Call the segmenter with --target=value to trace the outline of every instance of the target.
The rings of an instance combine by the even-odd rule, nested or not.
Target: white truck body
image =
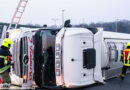
[[[90,31],[89,29],[81,28],[64,28],[57,34],[56,38],[55,57],[55,66],[56,80],[56,84],[60,86],[64,86],[68,88],[79,87],[80,87],[92,84],[97,82],[104,83],[104,79],[108,79],[116,76],[120,74],[121,73],[122,61],[121,63],[120,58],[121,50],[123,50],[124,49],[127,42],[130,42],[130,35],[128,34],[117,33],[104,31],[99,28],[95,34]],[[89,54],[87,50],[89,49],[95,49],[96,53],[95,56],[95,62],[92,62],[91,64],[92,55],[94,55],[95,54],[91,54],[90,56],[86,56]],[[84,66],[85,62],[88,62],[89,65],[90,63],[90,68],[86,63],[87,68],[85,67]],[[84,57],[84,52],[85,50],[88,54]],[[91,65],[92,63],[95,63],[95,66],[92,65],[92,68]],[[86,57],[88,58],[84,62],[84,59]],[[90,59],[91,60],[87,60],[88,59]]]

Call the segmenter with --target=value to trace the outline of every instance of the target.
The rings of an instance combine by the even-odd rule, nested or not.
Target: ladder
[[[8,29],[15,28],[17,28],[18,25],[24,12],[25,8],[27,4],[28,0],[20,0],[20,1],[13,16],[13,17],[9,26]],[[14,27],[11,26],[15,25],[14,26]]]

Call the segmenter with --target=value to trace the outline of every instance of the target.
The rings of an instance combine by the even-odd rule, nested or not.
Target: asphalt
[[[113,78],[105,81],[107,83],[104,84],[98,83],[91,85],[76,89],[62,89],[63,90],[130,90],[130,73],[128,74],[127,74],[125,79],[123,80],[122,81],[120,77]],[[27,88],[23,87],[23,88],[13,86],[10,88],[8,89],[33,89],[44,90],[48,90],[50,89],[45,89],[41,88],[43,89],[37,88]],[[50,90],[54,90],[56,89],[52,89]],[[60,90],[61,90],[61,89],[57,89]]]
[[[105,81],[105,84],[98,83],[84,87],[76,89],[61,89],[64,90],[130,90],[130,74],[127,74],[125,79],[123,80],[122,81],[120,77],[113,78]],[[44,90],[48,90],[50,89],[41,89]],[[52,89],[50,90],[55,90],[56,89]]]
[[[92,85],[77,89],[74,90],[130,90],[130,74],[127,74],[125,79],[123,80],[122,81],[120,77],[110,79],[105,81],[106,83],[104,85],[102,84],[97,83],[97,84]]]

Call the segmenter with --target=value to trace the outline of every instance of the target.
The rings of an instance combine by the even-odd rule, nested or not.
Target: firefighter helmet
[[[126,48],[129,47],[130,47],[130,42],[129,42],[126,44]]]
[[[10,48],[12,44],[14,44],[12,40],[9,38],[5,38],[2,42],[2,46],[4,46],[8,48]]]

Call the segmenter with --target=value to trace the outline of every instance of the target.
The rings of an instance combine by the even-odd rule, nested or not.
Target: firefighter
[[[2,78],[2,83],[10,84],[11,82],[10,76],[9,75],[10,67],[13,63],[14,65],[14,61],[12,60],[11,60],[10,56],[11,58],[11,54],[9,50],[11,46],[13,43],[13,41],[9,38],[5,38],[2,42],[2,44],[0,48],[0,74]]]
[[[121,78],[123,81],[126,75],[127,69],[129,68],[130,70],[130,42],[126,44],[126,49],[124,49],[121,55],[121,59],[123,63],[122,71]]]
[[[55,72],[55,66],[54,65],[55,63],[54,58],[53,49],[51,44],[49,44],[47,50],[47,60],[44,62],[46,62],[45,65],[45,71],[47,74],[46,73],[47,77],[45,79],[46,84],[53,83],[51,82],[55,81],[55,75],[54,70]]]

